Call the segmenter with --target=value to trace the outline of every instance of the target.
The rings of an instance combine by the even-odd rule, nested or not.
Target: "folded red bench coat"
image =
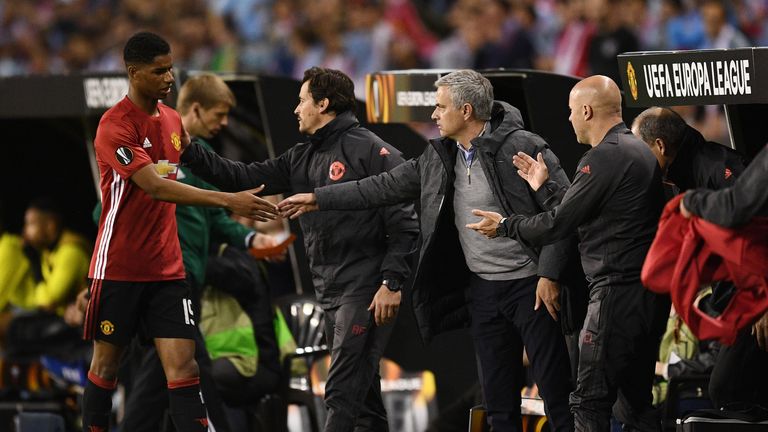
[[[768,308],[768,218],[754,218],[748,223],[736,229],[725,228],[694,216],[688,219],[679,214],[679,204],[683,195],[679,195],[667,203],[661,218],[655,239],[646,257],[641,275],[644,286],[657,293],[669,293],[676,310],[699,339],[715,339],[726,344],[732,344],[740,330],[754,323]],[[716,318],[709,316],[693,304],[700,289],[717,280],[731,280],[737,288],[736,293],[722,314]]]

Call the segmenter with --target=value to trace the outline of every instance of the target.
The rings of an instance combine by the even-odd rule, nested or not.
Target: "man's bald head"
[[[615,115],[621,116],[621,94],[619,89],[613,80],[605,76],[600,75],[596,75],[584,79],[575,85],[570,94],[578,100],[582,104],[591,106],[596,116]]]
[[[609,128],[622,121],[621,116],[621,93],[615,82],[606,76],[596,75],[584,79],[575,85],[569,95],[569,106],[571,113],[569,119],[572,123],[578,142],[595,146],[600,142]]]

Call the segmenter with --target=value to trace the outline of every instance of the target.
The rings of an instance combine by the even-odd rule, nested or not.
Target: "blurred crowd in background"
[[[307,67],[317,65],[340,69],[354,78],[358,95],[362,96],[365,75],[373,71],[421,68],[532,68],[579,76],[602,74],[618,79],[616,55],[622,52],[644,50],[729,48],[768,44],[768,0],[325,0],[1,0],[0,5],[0,76],[11,75],[123,70],[121,47],[134,32],[143,29],[159,32],[171,42],[177,68],[223,72],[256,72],[299,77]]]

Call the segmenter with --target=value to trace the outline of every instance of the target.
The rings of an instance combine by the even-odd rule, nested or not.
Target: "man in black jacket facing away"
[[[567,261],[565,245],[551,245],[541,249],[525,248],[509,238],[490,242],[465,226],[473,220],[472,209],[490,206],[501,211],[532,215],[542,210],[545,206],[518,176],[511,163],[512,156],[520,150],[532,155],[541,152],[553,167],[552,179],[543,187],[546,191],[564,189],[569,183],[555,156],[541,137],[524,130],[520,111],[504,102],[493,101],[493,90],[489,81],[477,72],[461,69],[437,80],[436,107],[432,116],[440,130],[441,138],[432,140],[420,157],[409,161],[388,172],[356,182],[316,189],[314,194],[294,195],[279,204],[284,215],[297,216],[313,210],[369,208],[421,198],[421,253],[413,291],[413,304],[422,335],[425,340],[442,331],[460,326],[467,320],[465,289],[470,296],[471,332],[479,361],[486,406],[494,431],[521,431],[519,371],[521,370],[523,345],[531,362],[534,378],[544,399],[552,431],[570,431],[573,427],[567,400],[572,387],[565,340],[556,321],[559,309],[557,280],[561,280]],[[546,307],[538,307],[541,300]]]
[[[332,360],[325,392],[328,415],[324,431],[347,432],[357,428],[374,431],[388,431],[386,414],[380,394],[379,361],[391,334],[392,325],[387,325],[395,318],[401,299],[400,286],[410,273],[408,262],[419,229],[412,203],[365,211],[307,215],[300,220],[317,297],[325,312],[327,340]],[[201,177],[224,190],[240,190],[246,184],[266,184],[263,194],[312,191],[315,187],[352,181],[392,169],[403,161],[400,152],[360,125],[352,112],[355,106],[353,83],[347,76],[336,70],[314,67],[305,72],[297,107],[294,112],[299,119],[299,131],[310,136],[307,142],[297,144],[278,158],[246,164],[225,159],[196,145],[192,145],[183,152],[182,161]]]
[[[717,143],[706,141],[700,132],[686,124],[680,115],[668,108],[652,107],[645,110],[634,119],[631,131],[648,145],[656,157],[666,180],[674,185],[680,192],[695,188],[721,189],[732,185],[736,179],[744,170],[744,161],[741,155],[735,151]]]

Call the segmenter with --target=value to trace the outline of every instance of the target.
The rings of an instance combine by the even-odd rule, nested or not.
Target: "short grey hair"
[[[435,87],[447,87],[450,92],[451,98],[455,108],[459,108],[466,103],[470,104],[473,108],[474,115],[477,119],[486,121],[491,118],[491,110],[494,98],[493,88],[489,80],[476,71],[465,69],[452,72],[443,76],[434,83]]]

